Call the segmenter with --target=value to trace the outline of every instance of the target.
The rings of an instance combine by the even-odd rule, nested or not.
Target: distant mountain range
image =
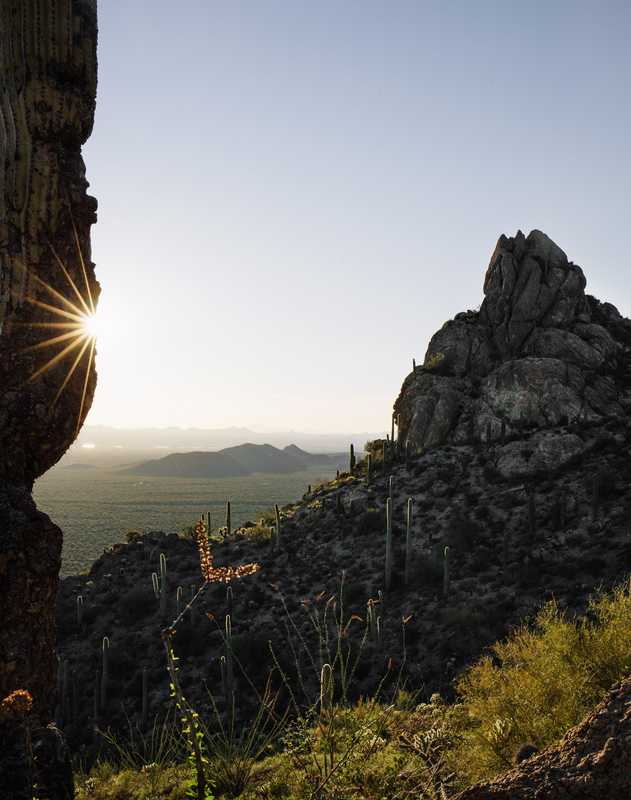
[[[172,453],[162,458],[149,460],[125,469],[127,473],[144,476],[165,477],[207,478],[248,476],[254,473],[288,473],[301,471],[314,467],[322,467],[331,470],[344,463],[345,454],[311,454],[292,444],[280,449],[268,444],[257,444],[247,443],[214,452],[199,451],[184,453]]]
[[[87,425],[82,429],[77,444],[72,448],[75,452],[92,445],[99,451],[110,450],[121,454],[121,450],[129,452],[152,451],[162,449],[164,453],[203,451],[215,451],[248,442],[255,444],[269,444],[281,448],[293,443],[311,453],[327,453],[346,452],[351,442],[360,451],[367,440],[385,436],[385,432],[308,433],[295,431],[258,432],[245,427],[235,427],[219,429],[183,428],[170,427],[164,428],[125,429],[96,425]]]

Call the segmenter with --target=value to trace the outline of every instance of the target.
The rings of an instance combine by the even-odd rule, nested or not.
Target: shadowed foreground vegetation
[[[457,702],[448,705],[435,694],[428,703],[419,704],[398,680],[383,681],[375,696],[346,706],[336,701],[343,663],[323,668],[320,691],[311,708],[296,714],[280,713],[271,691],[260,698],[260,712],[249,726],[232,729],[216,719],[198,721],[208,796],[271,799],[421,797],[429,800],[452,796],[461,788],[505,770],[520,759],[558,740],[602,699],[610,686],[631,673],[631,583],[625,583],[610,594],[596,596],[584,617],[570,620],[555,603],[547,603],[531,623],[523,625],[462,674],[457,683]],[[182,735],[175,712],[158,723],[150,736],[111,740],[108,751],[88,774],[77,774],[78,797],[99,800],[141,800],[198,797],[190,756],[190,736]]]

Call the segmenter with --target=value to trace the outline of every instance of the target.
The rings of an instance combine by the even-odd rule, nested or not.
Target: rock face
[[[61,531],[34,507],[30,494],[33,481],[60,458],[75,437],[90,407],[96,380],[93,360],[94,342],[85,335],[81,319],[93,313],[99,290],[90,256],[90,228],[95,219],[96,201],[88,195],[81,147],[92,130],[96,89],[96,0],[0,0],[0,616],[3,621],[0,637],[0,700],[17,688],[32,693],[34,715],[47,723],[53,706],[56,674],[54,607],[60,561]]]
[[[441,444],[504,439],[526,428],[554,428],[577,419],[593,421],[622,414],[631,404],[629,369],[631,362],[631,321],[622,318],[614,307],[585,294],[585,279],[581,268],[568,261],[564,252],[543,233],[534,229],[526,238],[520,231],[514,238],[500,237],[485,276],[484,289],[485,298],[479,311],[458,314],[431,338],[423,365],[406,378],[394,409],[399,422],[399,440],[413,451]],[[541,462],[549,469],[557,468],[576,455],[576,441],[546,436]],[[510,452],[499,455],[499,468],[515,475],[516,463]]]
[[[606,700],[578,726],[570,731],[558,745],[549,748],[539,755],[530,758],[518,767],[494,781],[472,787],[459,795],[457,800],[564,800],[569,797],[575,800],[600,800],[631,797],[631,679],[613,688]]]

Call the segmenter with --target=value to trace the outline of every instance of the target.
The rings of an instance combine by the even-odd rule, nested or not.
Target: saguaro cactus
[[[103,637],[102,644],[102,667],[100,683],[100,707],[103,712],[106,708],[109,683],[109,651],[110,643],[108,637]]]
[[[95,220],[96,202],[86,194],[87,183],[80,149],[92,130],[96,87],[96,0],[0,0],[0,313],[0,560],[3,565],[0,576],[0,698],[19,688],[32,694],[34,715],[46,724],[52,717],[56,693],[55,606],[62,539],[61,531],[36,509],[30,495],[33,482],[64,454],[89,410],[95,386],[92,343],[81,339],[80,319],[63,315],[82,306],[69,281],[74,281],[84,302],[98,297],[89,241],[90,227]],[[62,322],[71,325],[67,328],[44,327]],[[62,340],[60,331],[73,335]],[[0,762],[0,781],[5,768]]]
[[[349,470],[350,474],[353,474],[355,469],[356,464],[356,460],[354,446],[351,442],[350,446],[349,465]]]
[[[385,561],[385,588],[386,592],[390,591],[392,575],[392,500],[388,496],[386,504],[386,538]]]
[[[411,531],[413,519],[413,502],[412,498],[408,498],[406,510],[406,532],[405,555],[405,568],[404,578],[406,587],[409,583],[411,560]]]

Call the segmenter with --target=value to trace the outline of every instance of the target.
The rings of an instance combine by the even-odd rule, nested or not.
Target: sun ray
[[[65,378],[55,397],[52,405],[56,404],[79,364],[87,348],[92,340],[87,337],[80,351],[76,357]],[[89,371],[90,362],[87,366]]]
[[[73,330],[45,340],[24,348],[24,352],[28,352],[40,350],[63,342],[75,338],[82,338],[87,335],[83,330],[81,326],[77,325]]]
[[[65,318],[74,320],[81,325],[85,316],[78,313],[73,313],[65,311],[49,304],[31,297],[26,297],[27,301],[35,305]]]
[[[74,329],[81,328],[81,324],[76,322],[56,322],[40,323],[18,322],[13,324],[17,327],[24,327],[46,329]]]
[[[86,337],[85,335],[79,336],[74,341],[62,350],[34,373],[28,380],[29,383],[48,371],[58,363],[69,353],[80,345]]]
[[[50,242],[49,241],[49,246],[53,254],[75,294],[80,302],[86,314],[94,313],[94,307],[90,297],[89,286],[88,289],[88,295],[90,298],[90,306],[89,308],[84,299],[66,268]],[[68,300],[64,298],[65,302],[69,305],[73,305]],[[85,267],[82,260],[82,268],[85,275]],[[76,234],[76,228],[75,230],[75,236]]]
[[[79,412],[77,420],[76,432],[78,433],[80,429],[82,416],[88,384],[90,376],[96,341],[93,337],[92,337],[90,350],[83,388]]]
[[[90,306],[90,312],[93,316],[96,310],[91,293],[90,285],[88,280],[86,267],[82,252],[77,229],[73,217],[72,223],[79,257],[81,265],[89,302]]]

